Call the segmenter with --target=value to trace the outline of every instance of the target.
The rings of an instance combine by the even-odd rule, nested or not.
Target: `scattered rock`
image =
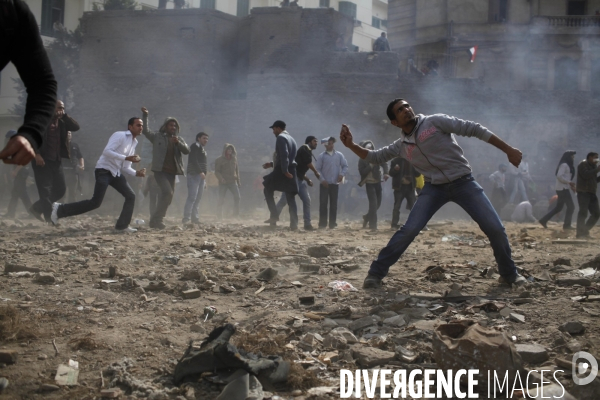
[[[521,356],[522,360],[530,364],[534,364],[538,365],[548,360],[548,354],[546,350],[543,346],[535,344],[516,344],[515,346],[518,353]]]
[[[317,246],[309,247],[307,250],[308,255],[312,256],[310,257],[321,258],[327,257],[332,254],[331,253],[331,252],[327,246],[321,245],[322,246]]]
[[[391,317],[384,320],[382,324],[387,325],[395,327],[400,327],[406,325],[406,322],[403,315],[397,315],[392,317]]]
[[[590,280],[586,278],[574,277],[561,277],[557,279],[556,283],[559,285],[569,286],[578,285],[587,287],[592,285]]]
[[[553,266],[561,265],[570,266],[571,266],[571,259],[567,258],[561,258],[563,257],[553,260]]]
[[[306,273],[318,273],[321,267],[319,266],[321,265],[313,264],[309,264],[303,263],[305,264],[300,264],[299,268],[299,272]]]
[[[376,324],[376,320],[371,316],[367,316],[356,320],[352,322],[348,325],[348,329],[352,331],[353,332],[355,332],[368,327]]]
[[[559,327],[559,330],[566,332],[573,335],[578,334],[583,334],[585,331],[585,327],[581,322],[577,321],[569,321]]]
[[[524,323],[525,321],[525,316],[522,315],[517,313],[510,313],[509,316],[512,321],[520,323]]]
[[[12,364],[16,363],[18,356],[18,352],[14,350],[0,350],[0,363],[7,364]]]
[[[387,351],[372,347],[360,347],[353,350],[353,356],[356,360],[358,365],[365,368],[369,368],[377,366],[383,365],[395,359],[396,355],[394,352]]]
[[[42,384],[40,387],[40,391],[44,392],[48,392],[60,390],[60,387],[56,385],[48,384]]]
[[[199,298],[201,295],[201,291],[197,289],[190,289],[192,290],[183,291],[182,293],[182,297],[185,299],[192,299]]]
[[[122,393],[122,391],[118,388],[109,388],[111,389],[107,389],[101,390],[100,395],[103,398],[118,398]]]
[[[41,284],[51,284],[55,283],[56,279],[54,275],[51,273],[42,272],[38,272],[34,277],[34,281]]]
[[[20,264],[16,264],[8,262],[6,262],[4,272],[5,274],[17,272],[31,272],[33,273],[40,272],[40,268],[32,267],[28,267],[24,265]]]
[[[257,280],[266,281],[270,281],[275,278],[278,274],[278,270],[275,269],[270,267],[266,267],[268,268],[263,269],[256,277]]]

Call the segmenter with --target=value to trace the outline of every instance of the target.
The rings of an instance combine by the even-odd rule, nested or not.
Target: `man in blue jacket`
[[[270,128],[276,137],[276,152],[274,161],[263,165],[263,168],[273,167],[273,171],[269,174],[265,176],[263,182],[265,199],[270,212],[270,219],[265,221],[274,227],[278,219],[278,214],[274,198],[274,191],[282,191],[286,197],[290,215],[290,229],[294,231],[298,229],[298,223],[297,206],[295,200],[295,196],[298,192],[298,187],[296,175],[296,163],[297,145],[295,141],[287,131],[285,122],[277,119]]]

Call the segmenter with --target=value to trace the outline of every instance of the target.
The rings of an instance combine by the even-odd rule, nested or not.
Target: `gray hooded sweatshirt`
[[[426,181],[432,184],[446,184],[472,172],[468,160],[464,157],[462,148],[457,144],[454,134],[467,137],[475,137],[486,142],[490,139],[493,133],[486,128],[475,122],[463,120],[443,114],[437,114],[426,116],[418,113],[416,125],[410,134],[406,135],[402,131],[399,139],[387,146],[374,151],[369,151],[365,161],[374,164],[381,164],[399,156],[409,161],[419,173],[423,174]]]

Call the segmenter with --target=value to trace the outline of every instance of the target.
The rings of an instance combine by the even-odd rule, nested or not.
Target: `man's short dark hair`
[[[204,132],[201,132],[196,135],[196,141],[204,136],[209,137],[209,135],[208,134]]]
[[[396,98],[389,103],[386,110],[386,113],[390,121],[395,120],[396,118],[396,116],[393,111],[393,108],[395,104],[401,101],[406,101],[402,98]]]
[[[586,159],[586,160],[590,158],[590,157],[597,156],[598,156],[598,153],[594,152],[591,152],[587,154]]]
[[[135,120],[141,119],[140,120],[142,119],[138,117],[133,117],[128,120],[128,127],[134,124]]]

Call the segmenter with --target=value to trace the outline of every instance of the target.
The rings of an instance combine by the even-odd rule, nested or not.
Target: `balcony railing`
[[[565,27],[569,28],[572,27],[577,28],[596,27],[600,27],[600,16],[542,16],[538,17],[534,17],[533,24],[537,26],[552,27]]]

